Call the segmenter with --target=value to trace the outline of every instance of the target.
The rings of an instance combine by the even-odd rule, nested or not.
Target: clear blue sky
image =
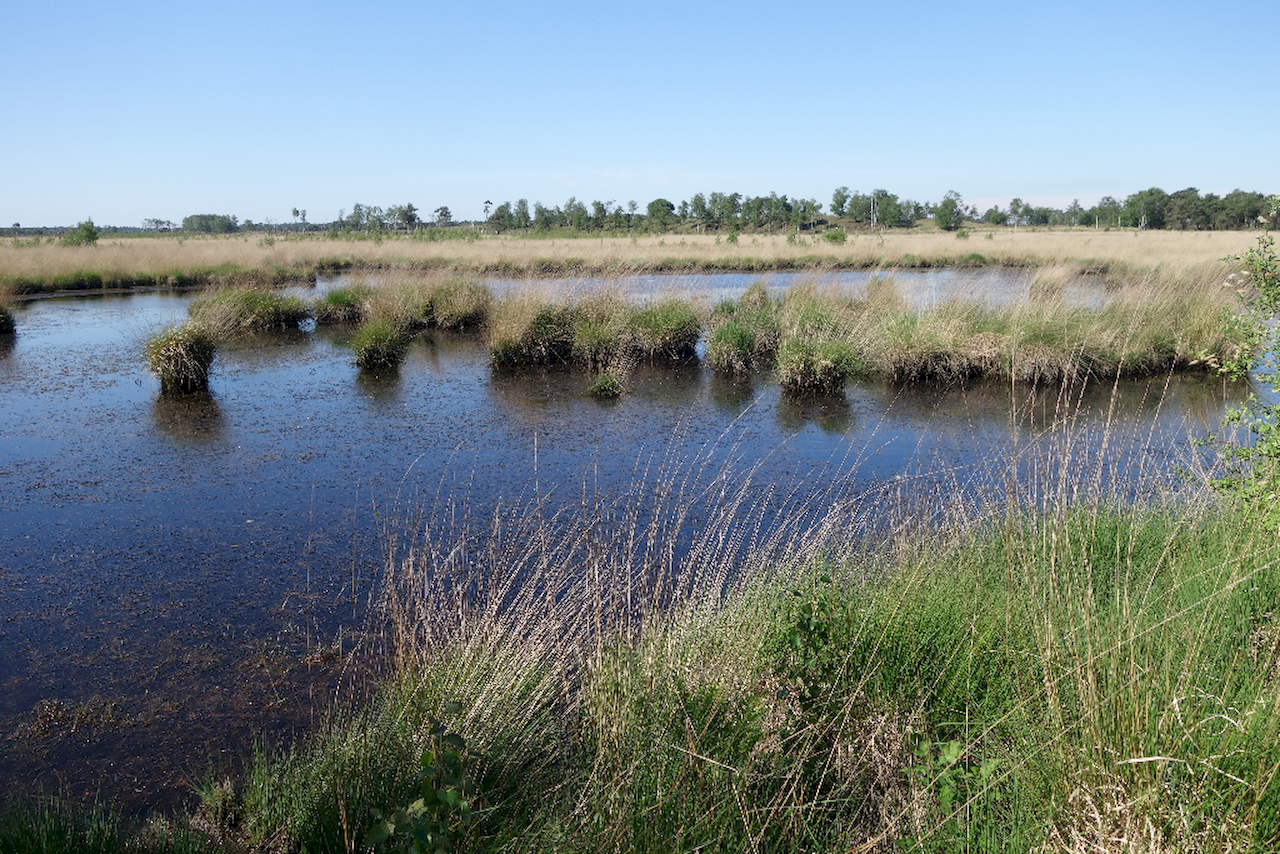
[[[216,212],[287,223],[292,207],[307,209],[310,222],[329,221],[356,202],[383,206],[411,202],[425,213],[446,204],[458,219],[479,218],[485,199],[563,204],[568,198],[647,202],[661,196],[677,203],[698,192],[785,193],[827,203],[838,185],[866,193],[878,187],[918,201],[938,201],[950,189],[982,207],[1014,197],[1057,206],[1145,189],[1280,192],[1280,104],[1274,81],[1280,14],[1277,0],[1206,2],[958,2],[684,3],[387,2],[370,7],[324,2],[72,2],[6,4],[0,29],[4,130],[0,137],[0,225],[60,225],[92,216],[99,224],[140,225],[143,219]]]

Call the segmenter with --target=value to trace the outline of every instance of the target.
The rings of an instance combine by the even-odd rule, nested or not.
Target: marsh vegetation
[[[306,737],[261,744],[237,775],[215,765],[195,784],[199,805],[135,830],[117,817],[13,806],[0,821],[0,850],[97,827],[103,851],[385,850],[417,829],[450,850],[1195,851],[1271,851],[1280,845],[1280,623],[1280,557],[1273,532],[1230,501],[1170,475],[1175,467],[1196,474],[1196,451],[1156,471],[1117,465],[1126,377],[1157,376],[1155,398],[1176,387],[1176,374],[1250,362],[1261,339],[1236,325],[1220,265],[1162,272],[1111,267],[1103,300],[1072,299],[1073,263],[1040,268],[1021,301],[914,303],[888,274],[856,294],[809,281],[778,292],[762,282],[714,303],[673,294],[493,287],[454,272],[369,279],[296,310],[352,327],[348,347],[375,327],[399,345],[434,329],[415,366],[432,364],[429,390],[363,393],[356,410],[374,412],[357,450],[345,438],[324,465],[361,450],[382,457],[407,444],[402,471],[457,453],[462,429],[481,437],[485,459],[532,435],[533,476],[517,482],[500,456],[495,500],[480,500],[476,472],[376,506],[380,562],[363,591],[358,639],[334,658],[382,666],[372,700],[334,704]],[[861,482],[847,470],[799,467],[784,456],[809,437],[832,438],[815,456],[863,463],[887,449],[864,398],[852,416],[844,389],[853,378],[883,390],[886,401],[960,393],[966,458]],[[223,394],[227,422],[288,407],[288,422],[247,453],[253,430],[227,441],[255,467],[289,462],[270,482],[306,481],[311,453],[297,425],[326,420],[304,407],[313,387],[281,400],[278,381]],[[695,433],[694,442],[618,464],[616,449],[652,440],[647,411],[545,392],[559,377],[586,374],[591,394],[612,398],[645,370],[658,377],[635,406],[674,393],[672,437]],[[188,322],[172,332],[224,341],[279,325],[260,292],[193,300]],[[754,397],[778,402],[772,430],[797,397],[847,414],[757,449]],[[471,397],[428,406],[452,391],[435,349],[461,331],[478,364],[457,386],[483,388],[499,414],[485,421]],[[595,436],[616,412],[644,422],[583,460],[564,453],[568,407],[583,407]],[[700,340],[721,396],[688,418]],[[997,389],[1005,408],[978,452],[975,407]],[[1135,425],[1135,458],[1168,452],[1155,427]],[[313,362],[290,377],[301,384],[336,370]],[[786,391],[760,392],[760,370]],[[236,532],[256,520],[234,506]],[[861,429],[862,449],[838,444]],[[1101,414],[1085,426],[1087,401]]]

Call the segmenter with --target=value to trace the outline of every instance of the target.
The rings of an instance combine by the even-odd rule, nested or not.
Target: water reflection
[[[736,417],[755,401],[759,393],[757,389],[758,375],[752,374],[741,376],[728,376],[721,374],[713,374],[708,382],[708,392],[718,412],[729,417]]]
[[[401,383],[401,370],[397,367],[387,367],[376,371],[368,370],[360,370],[356,377],[356,385],[361,393],[362,398],[383,407],[395,404],[400,397]]]
[[[776,410],[776,419],[781,429],[797,434],[811,421],[823,432],[832,435],[842,435],[850,430],[854,422],[852,407],[844,393],[822,395],[798,394],[785,391],[780,395]]]
[[[153,405],[153,422],[158,432],[176,441],[197,443],[221,441],[224,437],[225,427],[221,410],[216,399],[207,390],[188,394],[158,394]]]

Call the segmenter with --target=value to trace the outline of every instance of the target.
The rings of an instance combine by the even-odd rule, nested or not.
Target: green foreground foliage
[[[623,631],[550,602],[534,610],[452,612],[449,643],[401,647],[400,667],[376,702],[354,713],[340,713],[306,742],[258,755],[240,785],[207,787],[202,827],[216,816],[226,850],[334,852],[401,845],[414,851],[1091,851],[1268,852],[1280,845],[1280,617],[1280,546],[1230,515],[1198,515],[1187,508],[1093,506],[1035,514],[1010,513],[956,535],[915,537],[872,553],[829,539],[822,557],[762,583],[736,583],[727,598],[694,596]],[[389,609],[402,641],[423,631],[404,616],[434,621],[408,567]]]

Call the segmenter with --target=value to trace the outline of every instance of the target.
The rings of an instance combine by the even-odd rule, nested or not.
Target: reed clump
[[[858,343],[861,318],[858,303],[820,292],[810,284],[790,288],[778,306],[779,341],[776,369],[779,382],[788,392],[804,394],[831,394],[841,390],[849,378],[866,370]]]
[[[0,335],[13,335],[16,330],[16,322],[11,308],[12,300],[12,289],[0,283]]]
[[[317,325],[358,325],[368,314],[368,305],[374,291],[367,285],[357,284],[349,287],[337,288],[329,291],[312,304],[311,311]]]
[[[372,317],[362,323],[353,335],[349,343],[352,351],[354,362],[360,369],[373,372],[397,370],[405,359],[411,336],[407,329],[389,317]]]
[[[756,282],[749,287],[739,299],[721,302],[712,312],[707,345],[707,357],[712,368],[718,372],[739,375],[758,369],[772,368],[777,351],[780,335],[776,305],[762,282]]]
[[[505,369],[535,366],[564,365],[582,368],[596,373],[609,372],[619,379],[637,362],[670,363],[696,358],[696,347],[702,332],[702,321],[696,308],[687,300],[661,299],[637,306],[620,293],[608,290],[576,299],[553,299],[537,293],[513,294],[495,304],[488,331],[491,365]]]
[[[189,306],[188,315],[195,322],[224,336],[231,337],[255,333],[281,331],[298,328],[299,324],[311,316],[311,310],[301,298],[283,295],[256,288],[227,288],[197,297]]]
[[[208,390],[210,371],[218,351],[219,335],[195,320],[160,332],[149,337],[144,346],[144,355],[148,368],[160,381],[162,394],[184,394]]]

